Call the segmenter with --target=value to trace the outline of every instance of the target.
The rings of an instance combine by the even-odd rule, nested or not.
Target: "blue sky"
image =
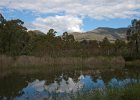
[[[85,31],[93,30],[94,29],[100,27],[107,27],[116,28],[125,27],[129,27],[127,26],[131,24],[131,22],[132,19],[130,18],[122,19],[120,18],[110,19],[98,20],[89,18],[85,18],[84,23],[83,29],[85,29]]]
[[[58,33],[58,35],[61,34],[66,31],[71,32],[78,32],[89,31],[94,29],[98,27],[111,27],[113,28],[126,27],[131,24],[131,20],[135,18],[140,18],[140,0],[1,0],[0,7],[0,13],[2,13],[6,19],[10,20],[11,19],[15,19],[19,18],[25,22],[25,26],[30,30],[40,30],[44,32],[45,34],[51,28],[55,29]]]

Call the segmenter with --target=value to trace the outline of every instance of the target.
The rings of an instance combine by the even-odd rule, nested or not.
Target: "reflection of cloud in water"
[[[28,86],[33,88],[37,90],[35,91],[42,92],[44,90],[44,86],[45,82],[43,79],[43,81],[35,80],[35,81],[31,83],[30,82]]]
[[[27,87],[23,88],[22,93],[23,91],[23,95],[19,97],[15,97],[15,100],[39,100],[39,97],[42,97],[40,96],[45,97],[49,94],[48,93],[44,91],[45,81],[44,80],[42,81],[36,80],[31,83],[29,83]]]
[[[58,84],[55,80],[54,83],[51,84],[47,86],[45,86],[45,89],[49,91],[51,93],[55,92],[56,91],[57,91],[59,85]]]
[[[109,86],[112,87],[118,87],[116,88],[121,87],[123,87],[128,85],[129,84],[134,83],[138,83],[138,80],[134,79],[130,79],[130,78],[122,80],[117,80],[116,78],[112,78],[110,82],[109,81]],[[140,81],[139,80],[139,82],[140,82]]]
[[[41,100],[47,98],[47,99],[51,98],[51,97],[56,95],[58,96],[62,94],[66,94],[78,92],[82,92],[96,89],[103,89],[105,88],[105,84],[103,80],[101,79],[97,79],[95,83],[95,80],[94,82],[91,76],[87,75],[81,75],[78,79],[78,81],[76,82],[71,78],[69,77],[67,81],[62,78],[60,82],[54,81],[54,83],[49,84],[51,85],[46,85],[44,80],[42,81],[36,80],[31,83],[29,83],[27,87],[23,88],[23,90],[21,91],[24,93],[20,96],[19,97],[15,97],[15,100]],[[138,81],[134,79],[130,79],[118,80],[116,78],[112,78],[110,82],[108,82],[108,86],[113,87],[123,87],[131,83],[135,83]]]

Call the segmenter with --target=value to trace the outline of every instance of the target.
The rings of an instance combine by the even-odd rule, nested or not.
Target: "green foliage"
[[[24,49],[29,40],[29,35],[28,37],[27,29],[24,27],[23,26],[24,22],[20,21],[22,20],[17,19],[15,20],[5,21],[4,25],[3,23],[1,23],[0,32],[0,46],[1,50],[0,52],[3,53],[10,55],[19,55],[23,53],[24,53]]]
[[[106,36],[101,43],[100,41],[100,47],[104,55],[110,55],[111,53],[112,45]]]
[[[125,41],[117,39],[115,42],[114,47],[115,50],[117,55],[122,55],[125,54],[123,53],[127,51],[125,51],[126,49],[126,45]]]
[[[129,42],[131,47],[135,49],[133,49],[134,51],[132,52],[137,53],[139,53],[140,39],[140,20],[135,19],[133,20],[132,21],[132,22],[127,32],[127,39]]]
[[[2,14],[0,14],[0,23],[1,25],[5,23],[6,21]]]
[[[127,87],[121,88],[112,88],[114,89],[110,88],[107,88],[103,90],[101,90],[101,91],[97,89],[98,90],[90,91],[90,92],[79,95],[77,94],[74,96],[72,96],[72,100],[140,100],[140,94],[139,96],[140,90],[140,85],[134,84],[135,85],[131,85]]]
[[[75,40],[74,41],[74,36],[70,34],[70,35],[66,32],[64,32],[62,36],[63,40],[66,42],[74,42]]]
[[[50,29],[47,33],[48,34],[40,34],[36,33],[36,31],[27,31],[26,27],[23,26],[24,22],[18,19],[14,20],[6,20],[0,13],[0,54],[15,55],[27,55],[42,56],[61,57],[67,57],[65,56],[72,57],[83,57],[102,56],[117,56],[132,57],[137,56],[137,58],[140,57],[139,51],[140,33],[140,20],[133,20],[131,25],[127,33],[127,37],[128,43],[122,40],[117,39],[116,41],[112,42],[109,41],[107,37],[106,37],[101,41],[91,40],[75,41],[74,36],[71,34],[66,33],[68,32],[64,32],[62,36],[56,36],[56,32],[57,33],[54,29]]]
[[[55,29],[50,29],[47,34],[48,37],[51,38],[55,37],[55,35],[57,32],[53,30]]]

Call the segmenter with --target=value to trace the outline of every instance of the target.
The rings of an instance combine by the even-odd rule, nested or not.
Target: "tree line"
[[[139,58],[140,56],[139,50],[140,46],[140,20],[133,19],[131,24],[128,28],[128,30],[126,34],[126,37],[127,41],[119,39],[115,40],[113,43],[109,41],[107,37],[104,38],[103,41],[91,40],[76,41],[73,35],[69,34],[65,31],[62,36],[56,36],[56,32],[57,33],[54,29],[50,29],[47,33],[48,34],[38,34],[37,35],[35,31],[28,31],[26,27],[23,26],[24,22],[19,19],[10,20],[6,20],[3,16],[4,15],[0,14],[0,54],[3,55],[18,56],[22,55],[37,56],[42,56],[61,57],[73,57],[71,56],[77,57],[81,57],[100,56],[122,56],[128,58]]]

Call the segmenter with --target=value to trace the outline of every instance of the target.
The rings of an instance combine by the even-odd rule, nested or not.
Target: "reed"
[[[126,66],[129,68],[140,68],[140,60],[135,60],[131,61],[126,61]]]
[[[14,66],[27,66],[32,65],[36,66],[43,65],[75,65],[79,66],[80,65],[84,66],[99,67],[103,68],[106,67],[111,67],[115,68],[120,67],[124,67],[125,63],[124,59],[123,58],[119,56],[120,57],[102,57],[104,56],[94,57],[85,58],[75,57],[59,57],[55,58],[49,57],[42,57],[26,56],[19,56],[18,58],[17,56],[15,63],[14,61]]]
[[[26,56],[18,56],[13,58],[13,57],[6,56],[2,55],[1,57],[0,55],[0,64],[1,64],[0,68],[1,73],[5,74],[6,73],[14,72],[23,73],[33,73],[42,72],[46,73],[53,72],[73,71],[78,70],[83,70],[100,69],[108,69],[112,68],[119,69],[124,67],[125,66],[125,62],[123,58],[121,57],[105,57],[101,56],[95,57],[84,58],[76,57],[58,57],[54,58],[50,57],[44,57]]]
[[[88,92],[81,95],[77,95],[72,97],[72,100],[140,100],[140,94],[139,96],[140,90],[140,84],[134,84],[127,87],[121,88],[107,88],[102,91],[98,90],[99,89],[92,91]]]

